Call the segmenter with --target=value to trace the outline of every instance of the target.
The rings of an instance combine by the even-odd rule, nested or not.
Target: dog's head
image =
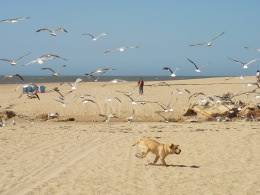
[[[170,144],[169,147],[171,155],[172,154],[180,154],[181,152],[181,148],[180,150],[179,145]]]

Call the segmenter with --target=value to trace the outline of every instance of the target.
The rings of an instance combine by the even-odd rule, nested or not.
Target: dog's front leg
[[[159,156],[156,156],[153,162],[153,164],[156,164],[159,158]]]
[[[167,167],[168,165],[166,163],[165,159],[163,158],[162,157],[161,161],[163,165]]]

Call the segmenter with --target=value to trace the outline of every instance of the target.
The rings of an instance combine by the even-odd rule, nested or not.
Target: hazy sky
[[[256,69],[260,67],[260,63],[251,66],[246,72],[242,70],[240,66],[227,60],[228,56],[246,61],[256,58],[260,58],[260,52],[244,50],[242,46],[248,46],[254,48],[260,48],[260,0],[238,0],[234,1],[220,0],[216,1],[202,0],[165,0],[161,1],[141,0],[122,1],[114,0],[105,1],[97,0],[93,1],[83,0],[70,1],[60,0],[2,0],[0,8],[0,20],[21,16],[30,16],[31,19],[15,24],[0,23],[0,58],[9,58],[18,57],[30,51],[31,55],[22,60],[21,64],[26,63],[45,53],[55,53],[70,60],[65,63],[59,60],[55,60],[43,65],[34,64],[25,68],[19,65],[13,67],[0,61],[0,74],[8,74],[19,73],[25,75],[33,74],[42,75],[47,73],[40,70],[40,67],[52,67],[57,70],[63,63],[68,65],[67,69],[62,69],[63,74],[82,74],[104,66],[112,66],[118,69],[110,74],[115,75],[167,75],[167,72],[161,70],[163,66],[180,67],[179,75],[240,75],[242,71],[247,74],[255,74]],[[56,37],[51,37],[46,33],[35,33],[36,29],[44,27],[56,27],[62,26],[70,32]],[[223,31],[225,35],[217,40],[214,47],[189,47],[188,44],[209,40],[212,36]],[[125,45],[139,45],[141,49],[135,49],[122,53],[114,53],[107,56],[102,53],[107,49],[119,47]],[[95,33],[106,32],[109,36],[96,42],[91,41],[88,37],[84,37],[80,34],[88,32]],[[186,61],[185,56],[190,58],[202,65],[202,72],[198,74],[194,70],[193,66]]]

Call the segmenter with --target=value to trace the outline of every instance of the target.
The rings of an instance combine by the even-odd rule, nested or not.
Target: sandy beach
[[[144,95],[139,97],[135,82],[128,82],[116,84],[110,83],[80,83],[76,91],[71,93],[66,96],[67,105],[64,107],[54,100],[58,95],[54,92],[39,94],[40,99],[28,99],[25,95],[18,99],[20,91],[17,85],[1,85],[0,105],[2,111],[8,107],[17,114],[14,126],[11,119],[6,122],[6,126],[0,128],[0,194],[6,195],[21,194],[175,194],[247,194],[251,195],[260,194],[260,141],[260,133],[259,122],[255,121],[236,120],[231,122],[219,122],[215,121],[191,123],[186,121],[183,115],[189,107],[189,95],[198,92],[202,92],[210,96],[217,95],[222,95],[227,92],[238,93],[254,90],[255,77],[247,77],[243,80],[235,78],[214,78],[189,80],[167,81],[168,85],[159,81],[145,82]],[[180,155],[171,155],[166,158],[169,167],[148,165],[155,158],[151,153],[144,159],[135,158],[137,148],[130,146],[141,137],[151,137],[163,143],[172,143],[179,144],[182,150]],[[132,105],[128,98],[117,91],[133,92],[133,96],[136,101],[157,101],[164,104],[170,104],[175,110],[160,117],[156,112],[162,109],[156,104],[152,103]],[[58,112],[61,118],[75,118],[73,122],[58,122],[54,120],[42,121],[38,116],[52,112]],[[237,98],[253,105],[259,103],[260,99],[255,98],[256,94],[245,94]],[[82,104],[80,97],[87,94],[93,96],[97,104]],[[71,89],[69,85],[46,84],[48,91],[57,85],[64,94]],[[109,123],[101,122],[106,119],[100,115],[113,114],[117,117],[111,119]],[[127,118],[133,115],[133,110],[135,110],[132,123],[127,122]],[[113,97],[118,97],[122,103],[117,102]],[[185,93],[185,89],[191,93]],[[175,120],[180,122],[170,122]]]

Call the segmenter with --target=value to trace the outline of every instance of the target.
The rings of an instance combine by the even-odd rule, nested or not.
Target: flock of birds
[[[55,59],[59,59],[67,61],[67,59],[55,54],[46,54],[42,55],[35,59],[27,63],[25,66],[32,64],[42,64],[48,61]],[[68,33],[68,30],[62,27],[59,27],[55,29],[45,28],[41,28],[36,30],[37,33],[47,33],[51,36],[58,36],[59,33]],[[214,42],[225,34],[225,32],[221,32],[216,35],[212,38],[206,41],[198,43],[193,43],[188,46],[193,47],[203,46],[210,47],[214,46]],[[104,50],[105,55],[110,53],[117,52],[125,52],[130,49],[136,49],[140,46],[122,46],[117,48]],[[97,81],[97,76],[103,75],[108,71],[114,69],[110,68],[101,68],[94,71],[85,75],[93,78]],[[240,60],[229,57],[227,58],[233,62],[239,64],[245,69],[247,69],[249,65],[253,64],[260,60],[260,59],[253,59],[248,62],[244,62]],[[97,41],[109,35],[105,32],[98,34],[87,33],[83,33],[82,36],[86,36],[90,37],[92,41]],[[18,62],[29,55],[31,53],[27,53],[20,57],[13,59],[8,59],[4,58],[0,59],[0,60],[8,63],[13,66],[17,65]],[[18,18],[13,18],[1,20],[0,19],[0,23],[6,23],[15,24],[15,23],[30,19],[30,17],[16,17]],[[176,72],[180,69],[176,67],[174,68],[167,66],[162,69],[170,72],[170,77],[176,77]],[[186,56],[186,60],[194,66],[196,72],[200,73],[201,71],[199,64]],[[57,76],[61,75],[52,68],[48,67],[45,67],[41,70],[46,70],[50,72],[52,76]],[[255,48],[256,51],[260,52],[260,48]],[[252,49],[246,46],[244,48],[248,50]],[[18,76],[18,73],[12,76],[14,77]],[[19,75],[20,80],[23,76]],[[6,76],[10,78],[10,75]]]
[[[69,60],[56,54],[48,53],[40,56],[21,66],[28,66],[32,64],[39,64],[41,65],[49,61],[56,59],[64,61],[68,61]],[[65,98],[66,94],[69,94],[76,90],[78,85],[82,80],[81,78],[77,78],[74,83],[68,83],[71,88],[71,90],[65,94],[57,87],[51,90],[59,94],[59,97],[54,100],[58,102],[65,106],[66,106],[66,102]],[[123,95],[128,98],[132,105],[139,103],[141,104],[152,103],[158,104],[163,110],[163,112],[172,112],[173,108],[169,105],[165,105],[159,102],[155,102],[141,101],[134,100],[130,93],[123,92]],[[94,81],[98,81],[99,77],[110,71],[116,70],[111,67],[103,67],[97,69],[94,71],[85,74],[86,77],[94,79]],[[37,33],[47,33],[51,36],[55,37],[62,33],[69,33],[64,27],[59,27],[55,29],[45,28],[41,28],[36,30]],[[188,46],[193,47],[200,47],[204,46],[207,47],[212,47],[215,43],[216,40],[223,36],[226,32],[221,32],[215,36],[211,39],[204,42],[191,44]],[[104,56],[110,53],[119,52],[125,52],[130,49],[138,49],[140,46],[123,46],[116,48],[112,49],[108,49],[104,51]],[[26,53],[19,57],[10,59],[6,58],[1,58],[0,61],[6,62],[12,66],[17,65],[20,61],[26,57],[27,57],[32,53]],[[243,69],[247,69],[251,64],[256,63],[260,59],[253,59],[248,62],[244,62],[240,60],[229,57],[227,58],[235,63],[237,63],[241,65]],[[19,17],[1,20],[0,19],[0,23],[6,23],[15,24],[15,23],[30,19],[30,17]],[[107,36],[107,33],[94,34],[90,33],[83,33],[82,36],[87,36],[93,41],[97,41]],[[177,74],[175,73],[180,69],[177,67],[173,68],[169,66],[166,66],[161,69],[170,72],[169,76],[174,78]],[[83,104],[90,103],[96,104],[91,95],[86,95],[80,96]],[[49,72],[51,76],[59,77],[60,75],[57,71],[50,67],[42,67],[41,70]],[[200,74],[201,70],[199,64],[190,58],[186,57],[187,62],[194,66],[196,72]],[[12,75],[7,75],[3,78],[17,78],[24,82],[26,80],[19,74],[14,74]],[[30,93],[26,95],[30,98],[36,98],[41,99],[37,93]],[[107,115],[99,114],[105,116],[107,121],[116,116],[112,114]],[[124,82],[124,80],[115,79],[111,81],[113,83]],[[112,98],[120,103],[122,101],[117,97]],[[128,121],[133,119],[133,115],[128,117]],[[252,49],[248,47],[243,47],[248,50]],[[260,52],[260,49],[256,48],[256,51]],[[111,99],[107,99],[108,102],[113,100]],[[66,67],[66,64],[61,67]],[[133,114],[136,112],[133,110]]]

